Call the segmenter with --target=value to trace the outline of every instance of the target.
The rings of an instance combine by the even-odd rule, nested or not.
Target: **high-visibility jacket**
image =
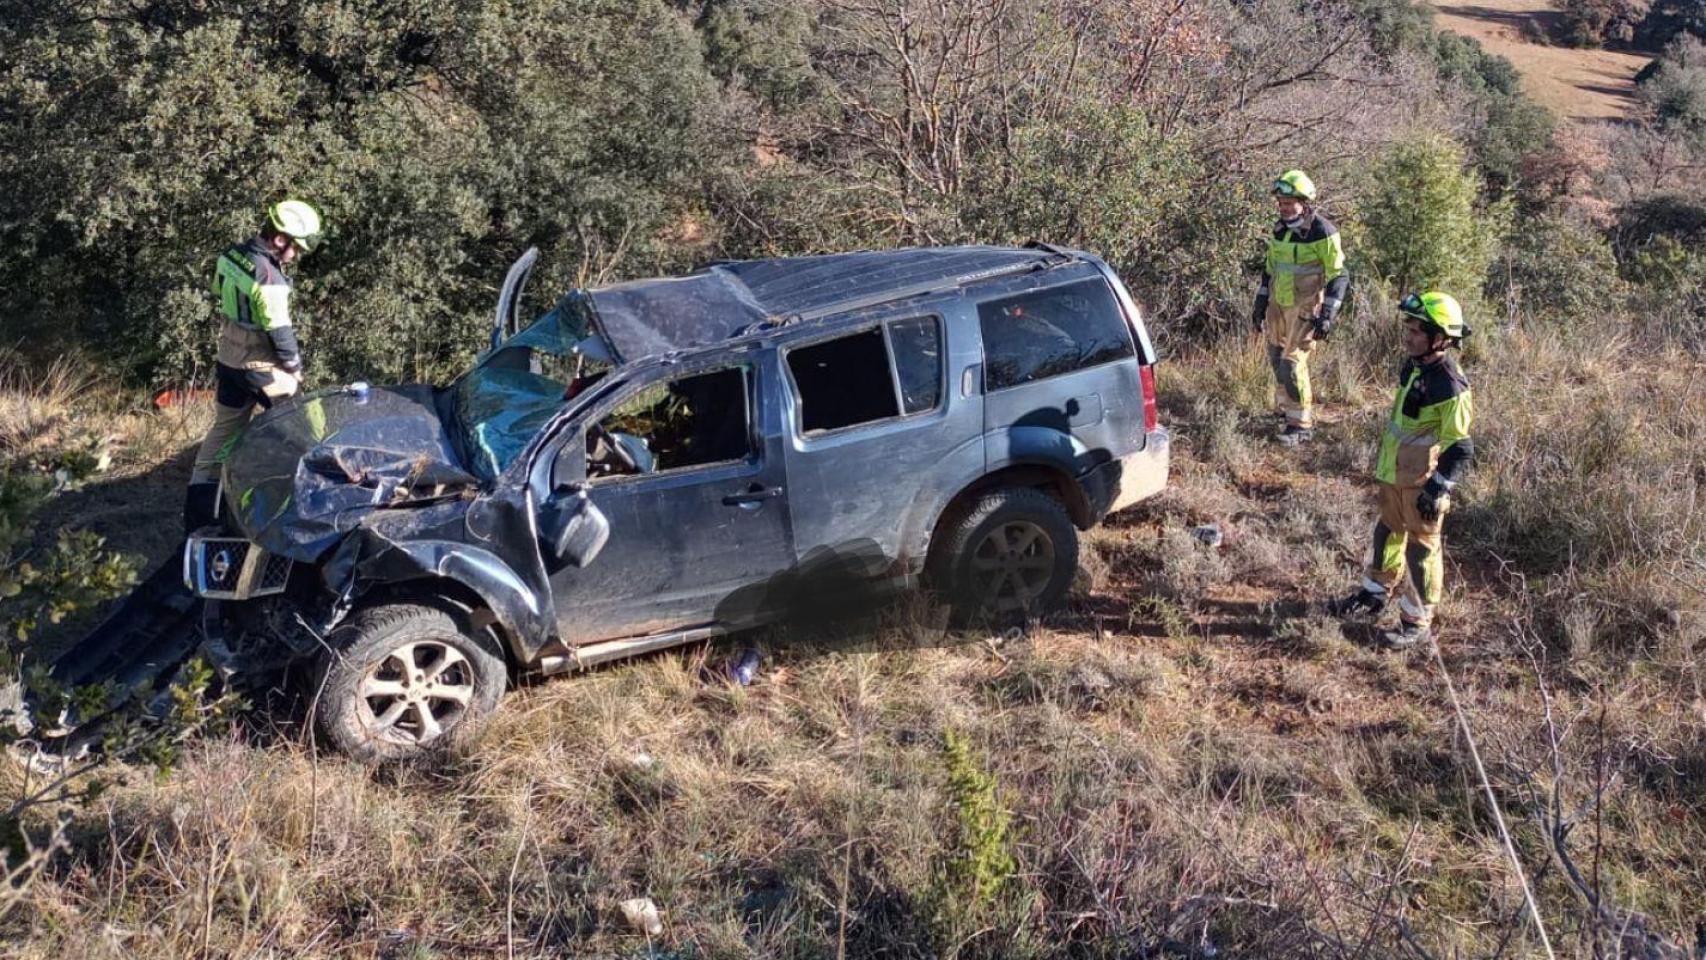
[[[1474,452],[1470,432],[1473,416],[1472,394],[1468,382],[1451,358],[1442,356],[1427,365],[1408,358],[1400,369],[1399,384],[1388,423],[1380,439],[1374,474],[1377,481],[1403,488],[1419,488],[1431,481],[1448,493],[1466,472]]]
[[[292,325],[289,304],[292,282],[260,237],[224,251],[216,263],[212,284],[223,320],[217,361],[233,369],[265,369],[276,365],[292,371],[300,366],[300,348]]]
[[[1297,305],[1298,278],[1305,275],[1319,279],[1319,283],[1306,283],[1310,289],[1325,290],[1320,312],[1329,319],[1336,316],[1346,295],[1349,281],[1340,236],[1335,226],[1320,214],[1311,214],[1305,223],[1294,229],[1279,220],[1274,227],[1265,260],[1262,282],[1257,295],[1256,312],[1259,317],[1270,301],[1284,309]]]

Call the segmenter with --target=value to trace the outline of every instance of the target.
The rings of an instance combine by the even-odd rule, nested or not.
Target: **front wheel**
[[[944,591],[958,619],[1000,619],[1033,615],[1058,604],[1067,592],[1077,570],[1078,534],[1061,503],[1041,491],[1029,488],[1003,488],[985,494],[938,533],[941,537],[934,561],[938,588]]]
[[[329,637],[331,650],[322,655],[314,714],[317,731],[333,748],[367,763],[407,758],[443,746],[468,733],[495,708],[508,682],[504,658],[486,636],[470,636],[456,619],[444,610],[413,603],[376,606],[356,613]]]

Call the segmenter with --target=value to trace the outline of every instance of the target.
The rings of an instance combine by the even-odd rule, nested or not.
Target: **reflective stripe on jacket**
[[[1470,432],[1473,415],[1472,393],[1467,381],[1450,357],[1442,357],[1426,365],[1407,359],[1400,371],[1399,386],[1386,428],[1381,437],[1375,468],[1376,480],[1402,487],[1422,487],[1431,477],[1448,490],[1461,478],[1474,452]]]

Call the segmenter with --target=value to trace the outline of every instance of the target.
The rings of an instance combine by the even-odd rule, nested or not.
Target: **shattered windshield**
[[[610,355],[602,340],[589,332],[583,309],[573,293],[537,321],[486,354],[453,386],[452,409],[457,439],[469,465],[485,480],[494,479],[513,462],[541,427],[567,402],[610,370]]]

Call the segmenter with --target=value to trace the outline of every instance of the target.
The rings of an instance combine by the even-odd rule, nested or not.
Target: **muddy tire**
[[[314,726],[322,741],[342,753],[368,763],[416,757],[447,746],[472,732],[495,708],[507,685],[507,668],[501,652],[487,635],[471,636],[459,620],[444,610],[415,604],[389,604],[358,611],[332,634],[313,681]]]
[[[1029,488],[1003,488],[986,493],[964,510],[946,519],[936,535],[932,551],[932,579],[960,622],[1015,620],[1039,614],[1057,605],[1069,589],[1077,570],[1078,534],[1062,504],[1044,492]]]

